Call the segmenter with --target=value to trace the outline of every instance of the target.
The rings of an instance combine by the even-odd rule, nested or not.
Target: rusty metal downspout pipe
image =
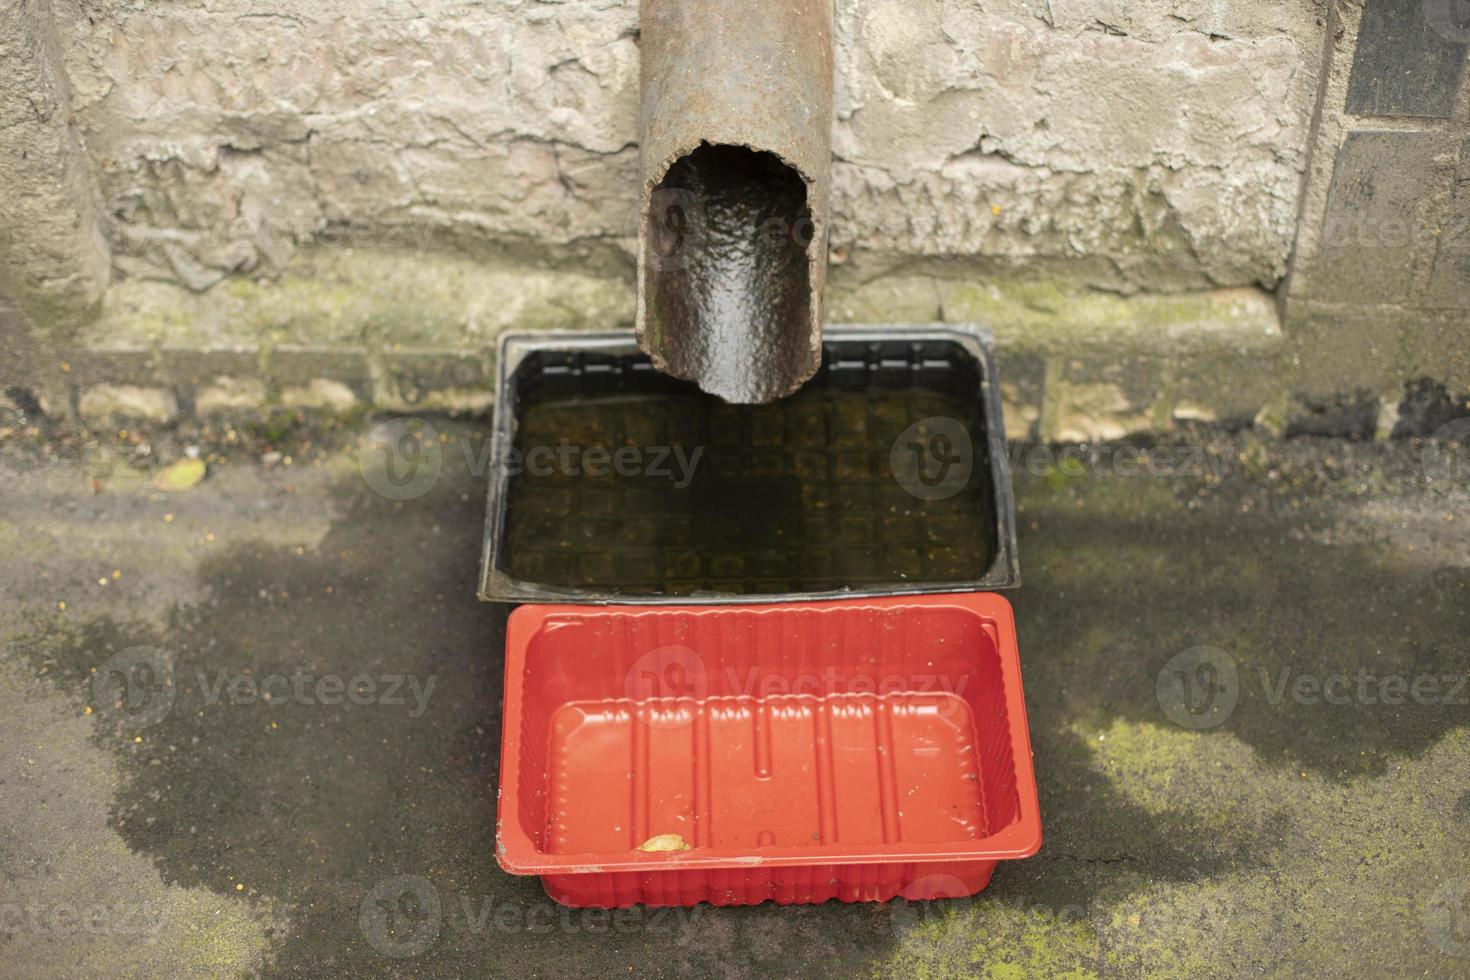
[[[833,79],[833,0],[641,0],[641,206],[638,250],[637,337],[657,368],[734,403],[764,403],[789,394],[815,373],[820,363],[830,186]]]

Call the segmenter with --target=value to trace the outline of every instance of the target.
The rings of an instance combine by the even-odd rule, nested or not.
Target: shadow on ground
[[[481,483],[449,456],[450,467],[425,497],[399,503],[377,497],[355,478],[337,486],[332,530],[314,551],[241,545],[202,566],[207,600],[177,607],[161,633],[129,622],[40,620],[18,646],[38,669],[101,716],[96,739],[122,761],[113,823],[131,847],[152,857],[166,880],[285,905],[292,926],[275,941],[269,972],[280,975],[551,975],[610,972],[650,975],[755,975],[871,972],[928,921],[943,923],[986,908],[1092,908],[1158,885],[1250,873],[1290,822],[1289,800],[1254,801],[1218,820],[1189,801],[1247,773],[1182,767],[1171,786],[1178,806],[1145,807],[1097,762],[1091,741],[1118,721],[1179,732],[1158,703],[1156,677],[1175,652],[1206,643],[1227,652],[1239,667],[1239,705],[1220,725],[1189,738],[1242,740],[1265,767],[1308,769],[1346,787],[1421,752],[1467,718],[1465,707],[1305,706],[1288,695],[1273,703],[1257,674],[1396,673],[1463,674],[1470,615],[1465,571],[1411,563],[1374,544],[1323,544],[1304,531],[1309,518],[1186,509],[1184,489],[1161,480],[1097,481],[1061,489],[1022,479],[1019,488],[1027,585],[1016,601],[1047,840],[1040,857],[1003,868],[975,906],[842,906],[608,913],[566,912],[548,902],[535,881],[501,874],[492,858],[504,614],[473,598],[482,516]],[[173,666],[172,708],[152,725],[131,702],[120,716],[96,698],[95,670],[118,652],[141,646],[165,652]],[[326,677],[372,679],[374,693],[329,704],[315,683]]]

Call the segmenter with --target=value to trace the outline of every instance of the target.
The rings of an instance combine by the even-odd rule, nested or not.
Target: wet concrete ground
[[[473,472],[485,426],[433,420],[445,436],[442,471],[424,496],[395,502],[367,485],[349,432],[266,468],[255,453],[222,448],[201,485],[166,495],[109,452],[44,457],[17,435],[0,457],[6,500],[0,512],[0,826],[0,971],[9,976],[269,975],[728,976],[803,975],[1125,976],[1470,975],[1470,491],[1466,468],[1425,467],[1420,447],[1216,437],[1169,452],[1156,476],[1114,451],[1083,465],[1024,455],[1017,472],[1023,587],[1015,596],[1046,842],[1037,858],[1000,867],[990,887],[973,901],[598,913],[561,910],[531,880],[505,876],[492,859],[504,611],[475,602],[484,480]]]

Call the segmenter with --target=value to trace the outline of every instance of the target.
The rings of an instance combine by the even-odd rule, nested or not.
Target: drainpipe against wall
[[[660,371],[696,382],[702,389],[734,403],[764,403],[789,394],[815,373],[820,364],[830,186],[833,71],[833,0],[641,0],[641,177],[636,330],[639,344]]]

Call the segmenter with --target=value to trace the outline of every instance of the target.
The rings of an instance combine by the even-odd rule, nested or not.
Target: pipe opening
[[[774,154],[741,146],[704,144],[675,162],[650,196],[645,257],[652,277],[647,309],[654,351],[665,360],[670,371],[733,403],[767,402],[795,388],[792,370],[808,363],[812,310],[809,251],[814,231],[804,178]]]

